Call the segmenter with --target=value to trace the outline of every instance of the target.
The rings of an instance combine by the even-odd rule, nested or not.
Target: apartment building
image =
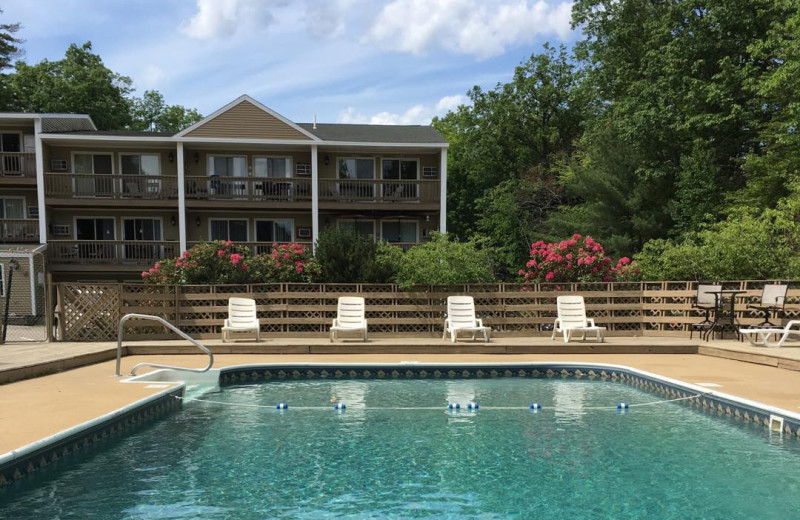
[[[0,114],[0,187],[2,247],[46,247],[48,270],[55,280],[128,280],[140,278],[139,273],[160,259],[175,256],[199,241],[226,239],[247,244],[258,252],[267,252],[274,242],[314,242],[324,227],[340,226],[405,247],[425,241],[432,231],[446,231],[447,142],[433,127],[421,126],[294,123],[248,96],[242,96],[178,134],[97,131],[89,116],[66,114]]]

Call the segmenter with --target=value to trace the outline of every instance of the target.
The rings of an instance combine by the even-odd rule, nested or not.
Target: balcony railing
[[[45,192],[47,196],[61,198],[98,198],[138,200],[143,199],[177,199],[177,177],[160,175],[117,175],[95,174],[51,173],[45,173]]]
[[[251,242],[235,241],[234,246],[246,246],[255,254],[270,254],[275,244],[276,245],[284,245],[294,243],[302,244],[308,248],[312,247],[310,242]],[[193,246],[203,242],[188,242],[186,247],[190,248]]]
[[[230,177],[209,176],[186,176],[186,198],[198,200],[232,200],[286,202],[311,201],[311,179],[305,178]]]
[[[9,218],[5,219],[0,219],[0,243],[39,243],[39,223],[38,219],[20,219]]]
[[[49,261],[54,264],[102,264],[125,265],[149,265],[165,258],[177,257],[180,252],[179,243],[170,241],[122,241],[100,240],[49,240],[48,246]]]
[[[0,176],[5,177],[16,177],[35,178],[36,174],[35,153],[9,152],[2,152],[0,155]]]
[[[440,194],[440,182],[436,180],[387,180],[357,179],[319,179],[319,201],[348,202],[384,202],[388,203],[405,202],[439,202]]]

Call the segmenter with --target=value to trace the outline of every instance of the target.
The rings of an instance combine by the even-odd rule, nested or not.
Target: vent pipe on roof
[[[312,127],[313,129],[317,129],[317,117],[315,113],[313,116],[313,123]]]

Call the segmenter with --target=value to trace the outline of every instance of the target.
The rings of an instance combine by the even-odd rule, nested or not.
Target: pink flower
[[[183,253],[183,257],[185,258],[189,258],[191,255],[192,254],[188,251],[184,251]]]
[[[525,274],[525,271],[523,269],[519,269],[517,274],[521,276]]]
[[[302,273],[303,272],[303,268],[302,266],[298,266],[297,265],[296,270],[298,273]]]
[[[219,249],[217,253],[218,257],[220,257],[224,256],[225,253],[224,250]]]
[[[283,259],[286,260],[290,259],[291,257],[292,256],[288,253],[284,253],[283,255]]]
[[[623,265],[626,265],[630,263],[630,259],[627,257],[623,257],[619,259],[619,263]]]
[[[154,267],[156,271],[160,270],[161,269],[161,265],[160,263],[156,263]]]
[[[576,240],[582,238],[580,234],[576,233],[571,237]]]
[[[569,262],[570,261],[573,259],[573,255],[572,253],[568,253],[566,256],[566,258]]]
[[[280,267],[282,266],[281,262],[277,261],[275,263],[276,267]]]
[[[148,272],[144,271],[141,273],[141,277],[144,278],[146,278],[148,276]]]
[[[176,259],[175,264],[176,267],[181,267],[182,265],[182,261],[181,263],[180,259]]]
[[[568,263],[565,265],[565,269],[568,270],[570,270],[572,268],[572,264]]]
[[[532,259],[527,262],[526,265],[527,268],[531,268],[531,267],[536,265],[536,261]]]
[[[242,270],[246,271],[248,268],[248,266],[244,263],[242,263],[242,267],[241,265]]]
[[[238,265],[241,260],[242,260],[242,256],[239,254],[235,253],[231,255],[231,262],[234,266]]]
[[[583,257],[579,257],[577,261],[578,266],[579,265],[583,265],[585,262],[585,258]]]
[[[225,241],[225,246],[228,247],[232,246],[233,245],[233,241],[229,240]]]
[[[551,271],[547,273],[545,277],[548,281],[553,279],[555,277],[555,273]]]
[[[150,274],[154,274],[155,273],[155,269],[154,268],[150,268],[149,271]]]

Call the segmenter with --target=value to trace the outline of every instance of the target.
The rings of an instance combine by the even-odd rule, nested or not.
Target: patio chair
[[[256,341],[260,341],[260,329],[255,300],[251,299],[231,297],[229,300],[228,312],[229,316],[224,322],[222,329],[222,341],[226,342],[229,338],[231,332],[245,332],[254,331],[256,335]]]
[[[705,312],[703,321],[696,323],[690,324],[690,340],[695,330],[704,331],[709,329],[713,324],[711,317],[711,312],[716,310],[717,306],[717,297],[713,292],[722,291],[722,284],[704,284],[700,283],[697,287],[697,291],[692,301],[691,307]]]
[[[751,344],[758,346],[763,346],[773,348],[779,348],[793,335],[800,335],[800,329],[796,328],[800,324],[800,320],[792,320],[784,328],[758,328],[740,329],[739,332],[742,336],[746,337]],[[775,339],[770,340],[770,336],[775,336]]]
[[[573,332],[577,331],[582,333],[581,340],[585,340],[587,332],[594,332],[596,336],[597,341],[604,342],[604,337],[603,333],[607,327],[597,326],[592,318],[587,318],[584,300],[583,296],[569,295],[557,297],[557,317],[555,321],[552,334],[550,339],[554,339],[557,333],[562,334],[565,343],[569,342]]]
[[[337,316],[333,321],[330,330],[330,341],[333,342],[338,338],[338,333],[343,332],[358,332],[363,334],[363,342],[367,341],[368,328],[367,321],[365,317],[365,300],[361,297],[341,297],[338,299],[337,312]]]
[[[777,319],[778,313],[783,312],[785,304],[786,297],[788,290],[788,284],[768,284],[763,287],[760,304],[748,304],[747,309],[753,309],[764,314],[764,321],[757,325],[760,327],[769,327],[774,328],[778,327],[770,321],[771,314],[774,313]]]
[[[490,336],[491,328],[484,326],[482,320],[476,317],[475,312],[474,299],[470,296],[450,296],[447,300],[447,315],[444,323],[443,340],[450,334],[451,342],[455,343],[457,339],[459,332],[465,332],[472,333],[472,340],[475,341],[477,333],[482,333],[485,342],[490,342]]]

